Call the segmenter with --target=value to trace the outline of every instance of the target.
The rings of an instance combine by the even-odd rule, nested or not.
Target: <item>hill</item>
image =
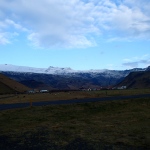
[[[20,83],[19,83],[14,80],[9,78],[2,74],[0,74],[0,94],[17,93],[15,92],[24,92],[28,90],[29,90],[29,88],[25,86]]]
[[[6,94],[11,93],[9,94],[15,93],[15,90],[12,89],[6,85],[4,83],[0,82],[0,94]]]
[[[146,71],[144,72],[132,72],[127,76],[126,76],[124,80],[117,85],[117,87],[126,86],[128,88],[150,88],[150,71]]]

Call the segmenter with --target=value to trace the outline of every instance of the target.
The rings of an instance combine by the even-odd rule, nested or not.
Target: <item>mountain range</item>
[[[47,68],[38,68],[22,66],[18,66],[9,64],[0,64],[0,71],[2,71],[7,72],[5,71],[18,72],[33,73],[37,73],[50,74],[65,75],[72,74],[70,75],[81,73],[92,73],[90,74],[99,73],[105,73],[105,75],[108,74],[114,76],[112,75],[116,76],[114,75],[120,75],[120,73],[124,72],[125,74],[123,75],[127,75],[129,73],[127,72],[140,71],[144,71],[148,68],[136,68],[128,70],[115,70],[101,69],[93,70],[95,69],[85,70],[74,70],[68,67],[69,68],[62,68],[50,66]]]
[[[74,70],[70,68],[63,68],[53,67],[51,66],[47,68],[36,68],[30,67],[18,66],[6,64],[1,64],[0,67],[0,72],[9,77],[29,87],[29,88],[46,89],[51,89],[49,90],[58,89],[60,90],[65,89],[72,89],[93,88],[99,88],[104,87],[113,86],[121,82],[127,76],[132,72],[136,72],[143,71],[141,72],[149,71],[150,67],[144,68],[136,68],[128,70],[109,70],[105,69],[101,70]]]

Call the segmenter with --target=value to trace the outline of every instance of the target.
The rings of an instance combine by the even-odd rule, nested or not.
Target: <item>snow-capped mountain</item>
[[[8,64],[0,64],[0,71],[4,71],[19,72],[38,73],[51,74],[55,74],[62,75],[72,73],[70,74],[75,73],[100,73],[107,72],[110,71],[105,69],[101,70],[92,70],[94,69],[88,70],[74,70],[70,68],[65,68],[55,67],[51,66],[47,68],[39,68],[29,67],[23,66],[19,66]]]
[[[118,75],[122,72],[127,71],[128,73],[128,70],[109,70],[105,69],[97,70],[90,69],[92,70],[74,70],[70,68],[63,68],[55,67],[51,66],[47,68],[38,68],[22,66],[18,66],[9,64],[0,64],[0,71],[5,71],[18,72],[35,73],[53,74],[63,75],[66,74],[72,74],[77,73],[75,74],[82,73],[94,73],[92,74],[97,73],[95,74],[99,73],[106,74],[110,76],[111,75]],[[138,68],[133,68],[135,69],[131,69],[131,71],[145,71],[146,69],[145,67],[144,69]]]
[[[38,68],[22,66],[18,66],[9,64],[0,64],[0,71],[6,72],[10,72],[31,73],[40,73],[45,74],[62,75],[73,76],[78,77],[83,76],[87,76],[87,73],[91,78],[98,77],[100,75],[108,78],[112,77],[115,78],[119,78],[127,76],[130,72],[137,71],[144,71],[148,68],[140,69],[142,68],[136,68],[129,70],[109,70],[105,69],[97,70],[90,69],[92,70],[74,70],[70,68],[63,68],[55,67],[51,66],[47,68]]]
[[[4,71],[19,72],[24,72],[39,73],[44,73],[46,69],[47,68],[36,68],[23,66],[19,66],[8,64],[0,64],[0,71]]]
[[[70,68],[65,68],[53,67],[51,66],[47,68],[38,68],[19,66],[12,65],[6,64],[2,64],[4,65],[0,65],[0,72],[9,77],[31,88],[40,88],[36,86],[38,85],[37,84],[43,85],[57,89],[78,89],[83,87],[85,88],[96,87],[94,88],[100,87],[104,87],[111,86],[115,85],[124,79],[131,72],[146,71],[147,69],[148,68],[140,69],[142,68],[137,68],[129,70],[109,70],[105,69],[101,70],[83,70],[85,71],[74,70]],[[34,82],[35,86],[32,86]]]
[[[52,74],[66,74],[76,72],[78,72],[70,68],[62,68],[50,66],[51,67],[49,67],[46,69],[45,70],[43,73]]]
[[[69,73],[78,72],[70,68],[63,68],[55,67],[51,66],[47,68],[39,68],[29,67],[23,66],[19,66],[8,64],[0,64],[0,71],[4,71],[19,72],[33,73],[37,73],[52,74],[65,74]]]

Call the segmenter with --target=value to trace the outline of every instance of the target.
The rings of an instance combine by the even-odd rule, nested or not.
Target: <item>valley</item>
[[[136,68],[129,70],[106,70],[108,69],[100,70],[93,70],[81,71],[73,70],[70,68],[62,68],[54,67],[50,66],[48,69],[40,68],[35,68],[18,66],[8,65],[0,65],[0,73],[18,82],[31,89],[36,89],[40,90],[44,89],[49,90],[71,90],[92,89],[111,88],[117,85],[119,86],[122,81],[122,86],[126,86],[129,84],[125,82],[123,82],[124,78],[128,76],[131,72],[137,72],[135,73],[142,72],[144,73],[149,72],[148,67],[146,68]],[[142,88],[147,88],[148,86],[143,85]],[[150,82],[148,78],[146,82]]]
[[[1,70],[0,79],[0,105],[1,109],[0,114],[0,149],[27,149],[60,149],[64,150],[77,149],[91,149],[95,150],[104,149],[120,149],[124,150],[131,149],[144,149],[148,150],[150,148],[149,139],[150,128],[149,127],[150,101],[149,97],[150,93],[149,82],[149,70],[145,69],[133,69],[135,70],[117,71],[90,72],[59,74],[52,74],[28,72],[11,71]],[[28,92],[31,91],[37,91],[45,89],[49,91],[45,93]],[[126,85],[127,89],[120,89],[118,88]]]

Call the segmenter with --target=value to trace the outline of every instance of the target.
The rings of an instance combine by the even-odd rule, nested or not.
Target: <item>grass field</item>
[[[0,149],[5,150],[17,150],[49,150],[87,150],[114,149],[118,150],[122,149],[125,150],[130,149],[134,150],[139,149],[150,149],[150,98],[145,98],[143,99],[131,99],[120,101],[114,101],[100,102],[80,104],[64,105],[56,106],[58,105],[51,106],[35,107],[22,109],[8,110],[0,112]]]
[[[128,90],[110,90],[92,91],[78,91],[62,92],[50,93],[46,93],[28,94],[21,94],[15,95],[11,94],[7,95],[0,95],[0,104],[15,103],[21,103],[28,102],[33,101],[31,102],[42,101],[46,101],[61,100],[74,99],[91,98],[105,97],[114,96],[129,95],[146,94],[150,94],[150,89],[132,89]]]

